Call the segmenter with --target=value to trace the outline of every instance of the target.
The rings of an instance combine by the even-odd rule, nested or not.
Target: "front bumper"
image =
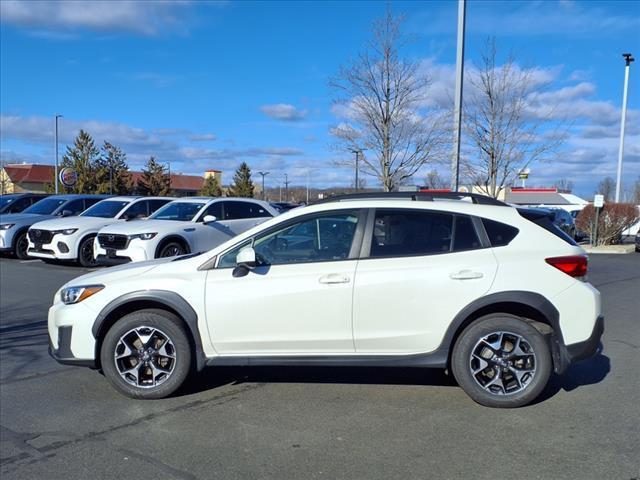
[[[71,347],[72,326],[58,327],[58,349],[54,348],[52,341],[49,341],[49,353],[51,357],[55,359],[58,363],[66,365],[82,366],[97,369],[96,361],[92,359],[79,359],[74,356]]]
[[[130,257],[118,256],[111,256],[99,254],[96,258],[96,262],[100,265],[107,266],[113,266],[120,265],[128,263],[132,261]]]
[[[8,252],[12,251],[13,232],[9,233],[9,230],[0,230],[0,251],[4,252]]]
[[[554,338],[553,349],[555,368],[556,373],[561,374],[572,364],[585,359],[595,356],[599,351],[601,339],[604,331],[604,315],[599,315],[596,320],[591,335],[586,340],[568,345],[566,345]]]
[[[29,256],[41,258],[64,260],[73,260],[76,258],[75,247],[75,242],[71,239],[67,237],[62,237],[58,235],[54,235],[50,243],[46,244],[39,244],[36,246],[29,238],[29,244],[27,252]],[[65,248],[67,251],[63,251]]]

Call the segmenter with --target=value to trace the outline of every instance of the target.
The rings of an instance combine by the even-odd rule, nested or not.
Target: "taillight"
[[[547,263],[551,265],[570,276],[575,277],[581,277],[586,275],[587,273],[588,260],[586,256],[580,255],[570,256],[554,257],[545,259]]]

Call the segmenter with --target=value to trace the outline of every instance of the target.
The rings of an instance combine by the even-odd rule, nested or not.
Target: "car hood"
[[[34,223],[53,218],[56,218],[50,215],[28,214],[18,213],[16,214],[9,214],[0,216],[0,223],[4,224],[11,223],[20,226],[31,225]]]
[[[190,222],[168,220],[164,220],[145,219],[128,222],[121,222],[108,226],[99,233],[120,234],[130,235],[134,234],[152,232],[178,232],[185,229],[193,229],[196,223]]]
[[[46,230],[60,230],[76,228],[79,229],[98,229],[119,221],[112,218],[91,217],[71,216],[72,217],[59,218],[38,222],[36,228]]]
[[[176,259],[174,257],[131,263],[98,270],[75,278],[61,287],[86,285],[95,284],[102,284],[107,285],[112,282],[125,278],[129,278],[141,275],[146,273],[160,265],[168,263]]]

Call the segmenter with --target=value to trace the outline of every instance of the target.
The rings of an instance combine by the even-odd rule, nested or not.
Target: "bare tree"
[[[565,178],[562,178],[555,182],[554,187],[556,188],[560,191],[565,191],[570,192],[573,190],[573,186],[574,186],[572,181]]]
[[[497,52],[495,40],[489,39],[486,44],[479,64],[468,72],[469,87],[464,107],[464,128],[469,144],[464,169],[469,179],[489,196],[496,197],[505,186],[513,182],[518,172],[524,169],[533,162],[548,160],[561,146],[566,135],[560,120],[552,120],[553,112],[532,112],[531,105],[535,103],[536,87],[532,69],[520,69],[511,55],[501,67],[496,64]]]
[[[412,176],[429,161],[442,158],[445,134],[441,115],[427,115],[423,108],[429,82],[429,78],[419,71],[417,63],[400,58],[399,51],[404,42],[400,31],[401,19],[394,16],[389,10],[383,19],[374,23],[373,38],[367,50],[359,55],[351,64],[342,67],[336,77],[329,82],[336,93],[336,103],[345,107],[349,121],[331,130],[338,140],[338,146],[346,151],[356,149],[367,150],[367,155],[362,157],[361,164],[363,173],[375,176],[387,191],[393,190],[406,179]],[[354,165],[350,157],[343,164]]]
[[[640,177],[634,182],[633,189],[632,198],[632,202],[636,204],[636,205],[640,205]]]
[[[426,175],[425,181],[425,186],[429,189],[444,189],[450,187],[449,182],[445,181],[439,174],[437,170],[433,169]]]
[[[609,202],[613,198],[613,194],[615,191],[615,184],[614,180],[610,177],[606,177],[601,181],[599,182],[596,193],[604,196],[604,201]]]

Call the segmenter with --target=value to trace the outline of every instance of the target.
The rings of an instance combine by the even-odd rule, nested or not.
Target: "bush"
[[[635,223],[640,219],[640,215],[636,205],[623,203],[607,203],[600,210],[597,233],[598,237],[597,241],[597,245],[608,245],[618,242],[623,231]],[[594,233],[596,210],[591,203],[581,211],[576,220],[576,225],[578,229],[586,233],[592,238]]]

